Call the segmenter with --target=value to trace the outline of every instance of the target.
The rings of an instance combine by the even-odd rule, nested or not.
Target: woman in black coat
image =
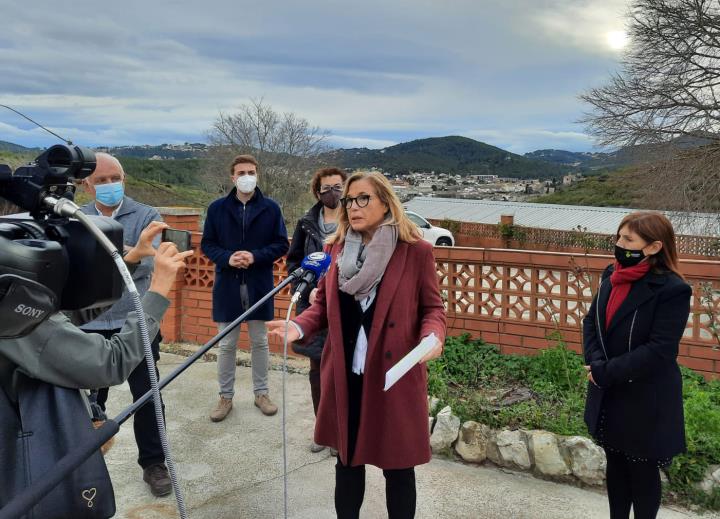
[[[688,322],[691,289],[679,272],[674,230],[668,219],[660,213],[636,212],[625,216],[618,229],[615,251],[617,262],[605,270],[599,290],[583,322],[584,353],[590,380],[584,417],[590,433],[605,450],[607,458],[606,480],[611,519],[627,519],[632,505],[635,519],[655,518],[660,505],[661,491],[659,468],[670,464],[672,457],[685,451],[685,442],[681,376],[677,361],[679,343]]]
[[[300,267],[303,258],[314,252],[323,251],[325,239],[336,231],[339,206],[339,202],[347,175],[344,171],[336,168],[324,168],[315,172],[311,181],[311,190],[318,202],[297,222],[286,261],[288,274]],[[323,331],[307,341],[294,343],[292,347],[296,353],[309,357],[310,361],[309,379],[314,410],[316,415],[320,398],[320,361],[327,332]],[[309,295],[313,292],[310,290],[305,292],[297,303],[296,314],[300,314],[310,306]],[[310,448],[312,452],[319,452],[325,448],[312,442]],[[316,290],[317,282],[309,288]]]

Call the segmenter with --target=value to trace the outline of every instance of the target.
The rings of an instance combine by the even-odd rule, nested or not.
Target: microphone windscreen
[[[316,277],[316,279],[322,276],[329,268],[331,260],[331,256],[323,252],[314,252],[305,257],[300,266],[306,271],[310,271],[314,273]]]

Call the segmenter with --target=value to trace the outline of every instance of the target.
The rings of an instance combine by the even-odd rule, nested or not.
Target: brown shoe
[[[211,421],[215,422],[219,422],[225,419],[232,409],[232,399],[221,397],[215,409],[211,412],[210,417]]]
[[[271,416],[277,414],[278,407],[274,404],[272,402],[267,394],[261,394],[255,396],[254,405],[259,408],[264,415]]]
[[[150,487],[151,492],[154,496],[159,497],[165,496],[170,494],[172,490],[172,483],[166,465],[163,463],[158,463],[151,465],[143,470],[143,479]]]

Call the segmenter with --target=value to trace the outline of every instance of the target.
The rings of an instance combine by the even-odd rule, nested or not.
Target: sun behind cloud
[[[608,45],[611,49],[619,51],[624,49],[627,45],[629,41],[626,31],[613,30],[606,33],[606,41]]]

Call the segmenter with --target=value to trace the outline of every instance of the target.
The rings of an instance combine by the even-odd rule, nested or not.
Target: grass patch
[[[512,428],[543,429],[557,434],[589,436],[583,417],[587,385],[582,357],[566,347],[559,333],[548,338],[556,342],[556,346],[540,351],[537,356],[504,355],[494,346],[466,335],[446,338],[444,356],[429,363],[429,393],[440,400],[437,410],[448,404],[462,421],[473,420],[495,428]],[[720,489],[709,495],[696,488],[709,466],[720,464],[720,381],[709,382],[693,371],[682,367],[685,422],[688,452],[675,458],[668,471],[669,483],[668,490],[678,502],[720,511]],[[527,398],[511,405],[501,405],[505,396],[521,392]]]
[[[444,356],[429,364],[429,392],[439,398],[443,405],[451,405],[455,414],[464,421],[471,420],[481,422],[493,427],[518,427],[542,429],[565,435],[588,435],[587,430],[582,419],[586,387],[582,359],[562,346],[541,351],[537,357],[501,354],[497,347],[465,335],[458,337],[447,337]],[[500,406],[498,397],[504,393],[522,388],[528,389],[533,394],[530,399],[508,406]]]

